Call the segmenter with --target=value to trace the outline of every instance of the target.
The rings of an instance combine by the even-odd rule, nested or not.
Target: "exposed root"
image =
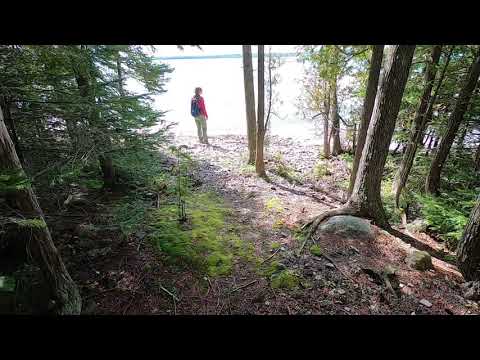
[[[308,232],[303,243],[302,244],[297,254],[301,254],[306,243],[311,239],[313,235],[316,231],[321,223],[329,218],[334,216],[345,215],[358,215],[359,213],[357,210],[350,206],[345,206],[337,209],[329,210],[315,217],[305,224],[302,228],[303,230],[308,229]]]

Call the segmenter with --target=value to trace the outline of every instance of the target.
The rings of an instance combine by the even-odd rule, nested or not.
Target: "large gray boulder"
[[[361,218],[356,217],[348,215],[341,215],[332,217],[325,221],[320,225],[318,229],[320,233],[326,233],[339,235],[344,237],[353,238],[359,238],[371,240],[375,240],[375,235],[373,230],[369,222]]]

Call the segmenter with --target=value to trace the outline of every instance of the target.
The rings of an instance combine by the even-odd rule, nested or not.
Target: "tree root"
[[[350,205],[346,205],[337,209],[329,210],[315,217],[302,226],[302,230],[308,229],[308,232],[297,254],[300,255],[308,241],[313,238],[313,235],[317,230],[321,223],[331,217],[342,215],[349,215],[361,217],[366,217],[357,209]],[[398,238],[404,242],[419,250],[425,251],[431,256],[441,260],[450,264],[456,266],[455,262],[446,258],[444,252],[434,249],[428,245],[407,234],[405,234],[393,228],[386,222],[374,221],[376,225],[387,232],[391,235]]]
[[[315,217],[308,222],[304,226],[303,224],[302,230],[308,229],[308,232],[303,243],[302,244],[298,252],[299,256],[300,255],[304,247],[309,240],[312,239],[313,234],[315,233],[321,223],[329,218],[334,216],[345,215],[358,215],[360,211],[350,206],[345,206],[337,209],[329,210]]]

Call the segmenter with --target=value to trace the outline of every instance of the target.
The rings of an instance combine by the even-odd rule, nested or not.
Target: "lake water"
[[[167,92],[155,97],[155,107],[163,111],[168,111],[165,117],[166,121],[179,123],[174,130],[177,135],[196,135],[196,129],[194,121],[190,113],[190,102],[195,87],[202,87],[209,119],[207,123],[209,136],[224,135],[246,135],[246,124],[245,103],[242,62],[242,58],[217,58],[215,59],[179,59],[162,61],[176,69],[170,75],[170,79],[166,86]],[[276,88],[279,95],[276,111],[280,117],[271,117],[271,134],[316,143],[321,143],[321,136],[315,133],[314,124],[310,121],[301,119],[296,106],[301,93],[304,64],[297,62],[296,57],[284,57],[282,66],[278,69],[280,80]],[[254,70],[256,70],[256,58],[254,58]],[[255,72],[255,91],[257,91]]]

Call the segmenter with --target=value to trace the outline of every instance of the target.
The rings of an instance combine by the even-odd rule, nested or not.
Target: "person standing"
[[[197,132],[200,143],[208,144],[207,129],[207,122],[208,116],[205,105],[204,98],[200,95],[202,95],[202,89],[198,86],[195,90],[195,94],[191,101],[191,114],[194,118],[196,123],[197,128]]]

